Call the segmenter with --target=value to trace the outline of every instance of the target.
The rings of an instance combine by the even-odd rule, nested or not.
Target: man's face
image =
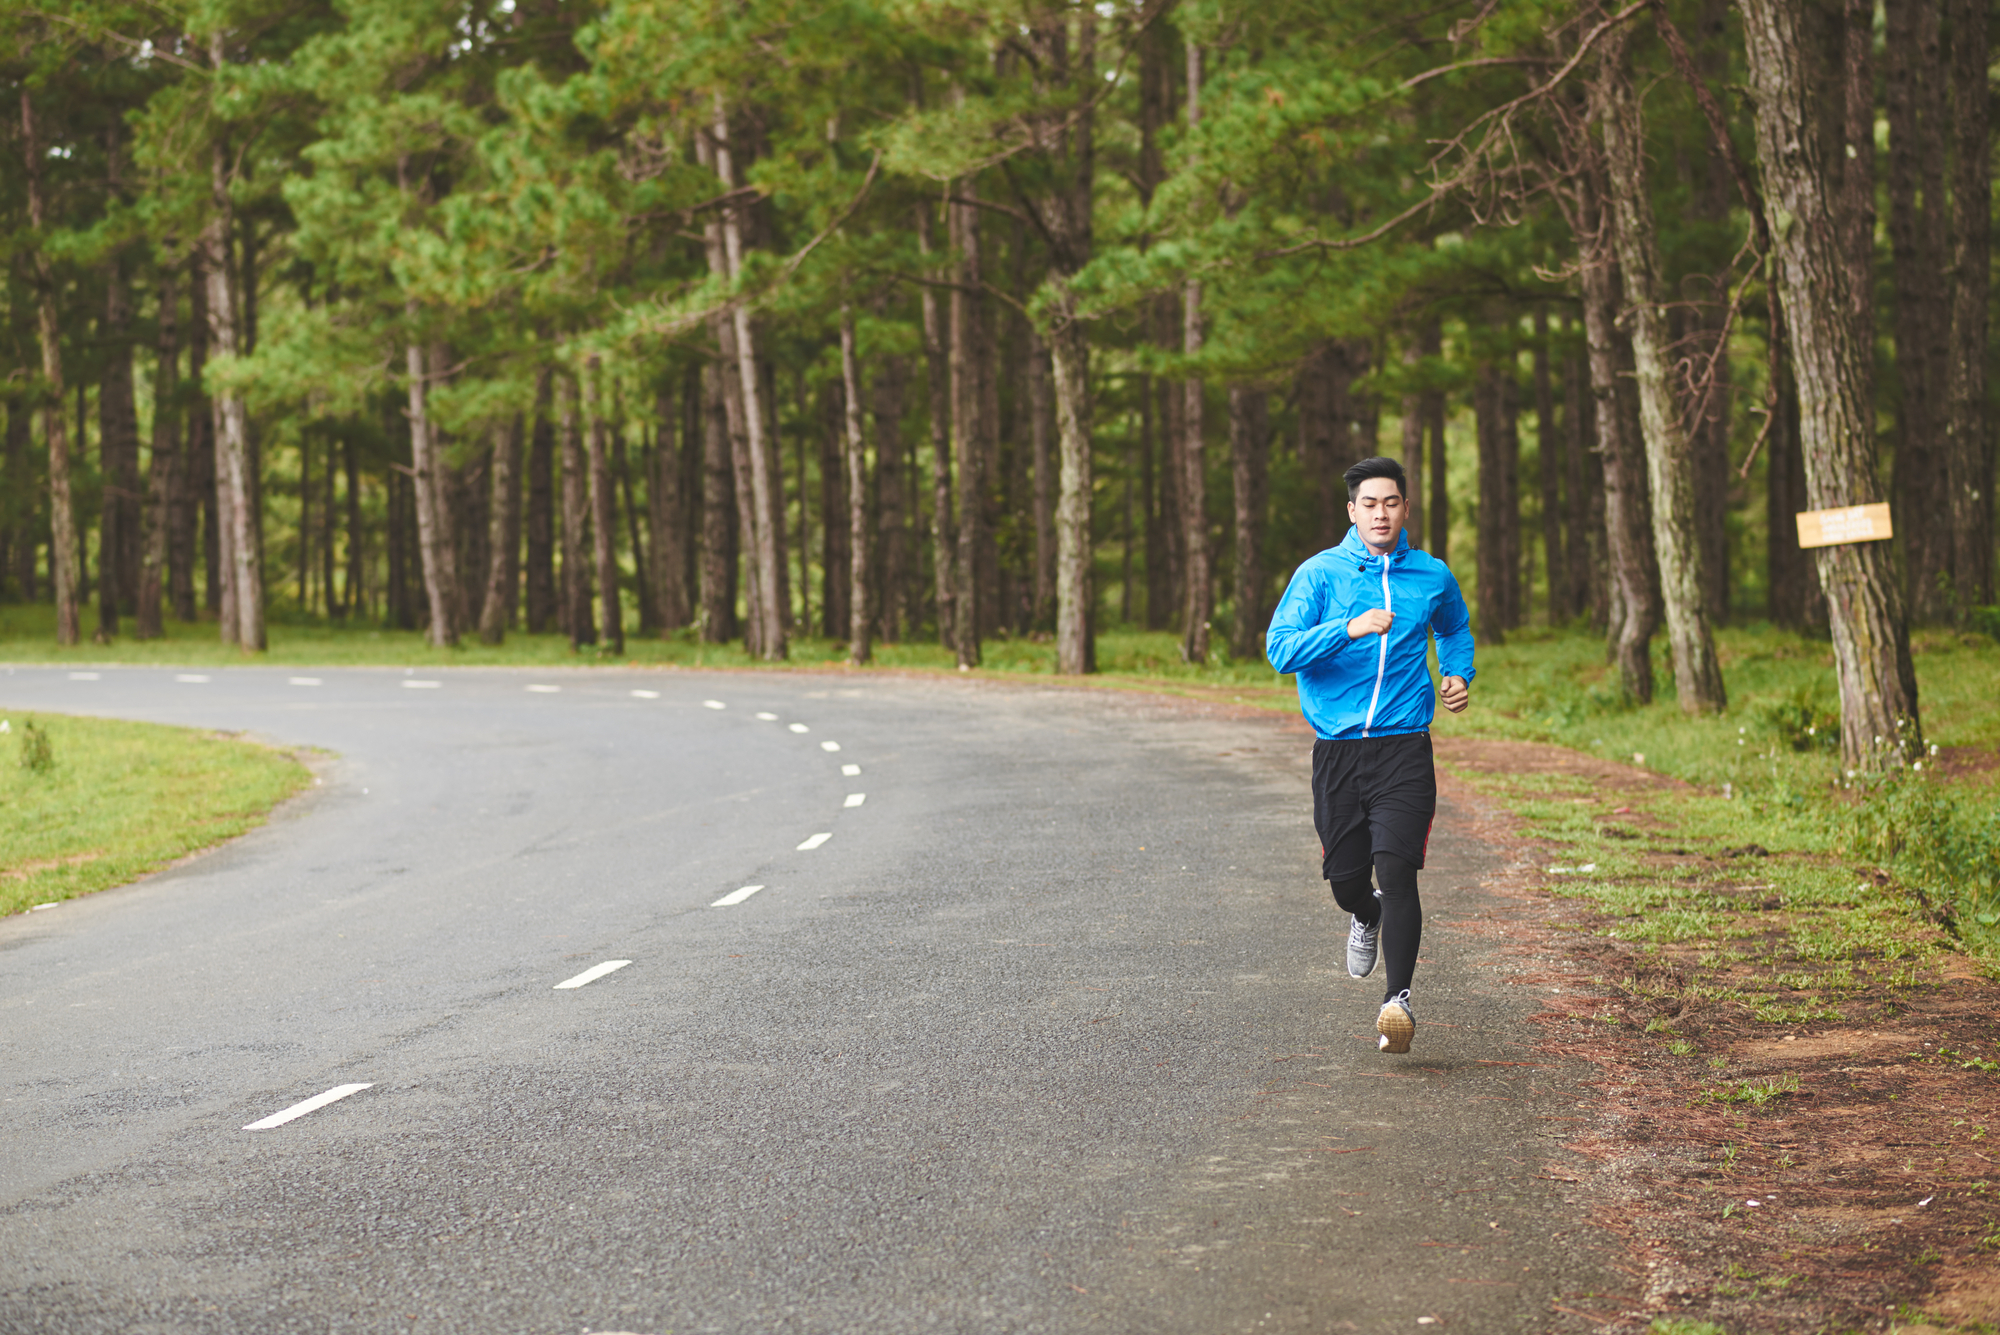
[[[1391,478],[1368,478],[1361,483],[1354,499],[1348,503],[1348,512],[1351,522],[1356,525],[1364,542],[1377,554],[1386,553],[1394,548],[1406,518],[1405,502],[1397,483]]]

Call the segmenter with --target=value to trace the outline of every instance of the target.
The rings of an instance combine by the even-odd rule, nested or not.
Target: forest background
[[[1899,771],[1925,753],[1910,628],[1994,626],[1989,10],[1982,0],[1766,0],[1568,4],[909,3],[904,0],[133,4],[92,0],[13,7],[5,18],[7,248],[0,597],[50,606],[61,645],[203,623],[253,653],[279,621],[418,628],[437,646],[525,631],[620,655],[628,635],[685,637],[782,660],[795,636],[819,634],[867,662],[876,642],[936,641],[969,668],[996,642],[1053,638],[1057,671],[1094,671],[1101,630],[1172,631],[1185,663],[1259,660],[1262,632],[1291,565],[1346,531],[1340,470],[1370,452],[1401,457],[1412,481],[1411,541],[1455,563],[1488,646],[1538,622],[1601,634],[1621,700],[1650,701],[1658,668],[1689,715],[1727,709],[1716,628],[1756,620],[1826,639],[1838,697],[1827,723],[1851,775]],[[1794,513],[1888,500],[1896,540],[1800,551]]]

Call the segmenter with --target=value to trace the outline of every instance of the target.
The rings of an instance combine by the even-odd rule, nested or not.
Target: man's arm
[[[1308,563],[1295,573],[1274,615],[1266,636],[1266,657],[1276,672],[1289,674],[1339,655],[1352,640],[1345,620],[1327,621],[1327,590],[1323,576]]]
[[[1468,610],[1455,578],[1446,573],[1447,588],[1433,616],[1432,629],[1436,637],[1441,678],[1439,701],[1452,713],[1463,712],[1469,701],[1469,683],[1476,674],[1474,663],[1474,643]]]

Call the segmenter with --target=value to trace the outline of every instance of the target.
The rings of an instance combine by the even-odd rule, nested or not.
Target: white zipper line
[[[1364,724],[1363,737],[1368,737],[1378,704],[1383,681],[1386,671],[1386,662],[1388,630],[1382,632],[1378,664],[1378,673],[1369,709]],[[1389,579],[1389,555],[1384,555],[1382,581],[1385,612],[1392,612]]]

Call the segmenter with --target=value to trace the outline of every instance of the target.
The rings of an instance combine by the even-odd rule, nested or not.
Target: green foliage
[[[18,764],[23,769],[35,774],[45,774],[55,767],[53,747],[47,732],[31,721],[25,719],[21,729]]]

